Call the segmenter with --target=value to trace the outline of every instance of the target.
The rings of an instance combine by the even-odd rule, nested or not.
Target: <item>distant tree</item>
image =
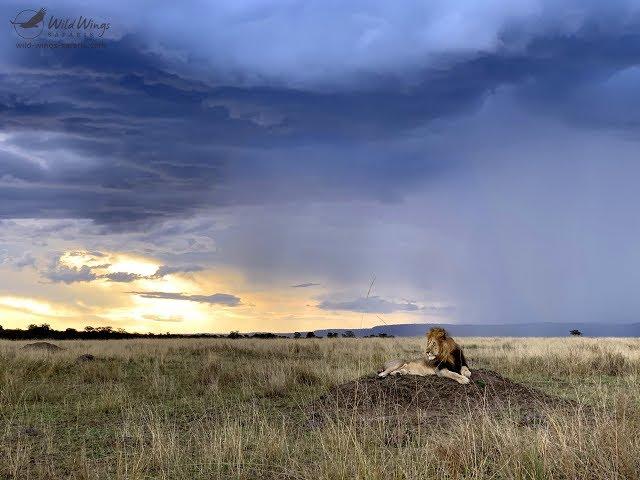
[[[74,328],[73,328],[70,327],[65,329],[65,333],[72,335],[73,335],[77,334],[77,330]]]
[[[570,331],[570,334],[573,336],[581,336],[582,334],[582,332],[581,331],[577,329],[574,329]]]
[[[56,331],[54,330],[52,331],[49,324],[44,323],[40,325],[32,324],[28,325],[28,333],[31,338],[43,338],[51,336],[51,333]]]
[[[94,331],[94,327],[90,326],[85,326],[84,330],[87,332],[91,332]]]
[[[293,336],[295,339],[299,339],[301,337],[301,333],[299,332],[295,332]]]
[[[315,333],[316,332],[311,331],[306,334],[306,338],[318,338]]]
[[[336,338],[338,337],[338,333],[336,332],[328,332],[327,335],[328,338]]]
[[[355,333],[353,331],[349,330],[342,334],[342,337],[347,338],[355,338]]]
[[[227,337],[227,338],[231,339],[235,339],[242,338],[242,335],[237,331],[231,331]]]
[[[270,332],[258,332],[250,336],[250,338],[266,339],[281,338],[285,338],[283,337]]]

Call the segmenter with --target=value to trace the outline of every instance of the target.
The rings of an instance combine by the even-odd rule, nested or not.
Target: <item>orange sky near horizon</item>
[[[100,252],[99,256],[83,250],[67,250],[57,259],[59,272],[77,274],[84,272],[87,277],[84,281],[55,282],[42,279],[36,269],[22,269],[17,271],[0,264],[0,271],[5,278],[11,277],[11,287],[0,295],[0,324],[5,328],[24,328],[28,325],[46,323],[57,329],[109,326],[135,332],[174,333],[227,333],[234,330],[282,332],[307,331],[328,328],[358,328],[386,324],[424,322],[424,315],[417,317],[416,312],[366,313],[354,311],[331,311],[320,308],[318,298],[324,289],[319,285],[312,288],[293,288],[289,285],[277,286],[268,289],[251,287],[240,272],[226,268],[206,269],[157,275],[163,263],[152,256],[131,255],[119,252]],[[433,317],[434,323],[442,319]]]

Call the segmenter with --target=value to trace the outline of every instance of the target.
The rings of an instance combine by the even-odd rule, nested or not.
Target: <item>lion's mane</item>
[[[427,335],[427,354],[431,354],[435,356],[434,363],[439,368],[447,368],[457,373],[459,373],[462,366],[467,365],[461,348],[453,338],[449,336],[448,332],[443,328],[439,327],[435,327],[430,329]]]

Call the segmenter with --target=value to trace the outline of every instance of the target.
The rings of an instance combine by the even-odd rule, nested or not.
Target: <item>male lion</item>
[[[470,371],[461,348],[448,334],[443,328],[432,328],[427,334],[427,346],[425,358],[409,360],[393,360],[386,363],[383,370],[378,373],[379,377],[383,378],[388,375],[407,374],[424,376],[435,375],[452,379],[462,384],[469,384]]]

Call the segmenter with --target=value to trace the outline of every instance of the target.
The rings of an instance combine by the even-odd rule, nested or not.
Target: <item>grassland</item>
[[[444,431],[406,425],[412,433],[401,443],[388,442],[386,418],[367,421],[355,416],[339,417],[314,428],[305,419],[306,406],[333,386],[372,373],[387,358],[420,354],[422,339],[218,340],[56,341],[67,350],[55,354],[19,350],[25,342],[0,342],[0,478],[103,479],[192,479],[196,478],[247,479],[399,479],[403,478],[534,479],[619,479],[640,477],[640,339],[556,339],[460,338],[472,368],[490,368],[516,381],[591,407],[555,417],[535,428],[520,424],[514,416],[491,413],[458,416]],[[75,358],[85,352],[97,356],[94,362],[76,363]]]

